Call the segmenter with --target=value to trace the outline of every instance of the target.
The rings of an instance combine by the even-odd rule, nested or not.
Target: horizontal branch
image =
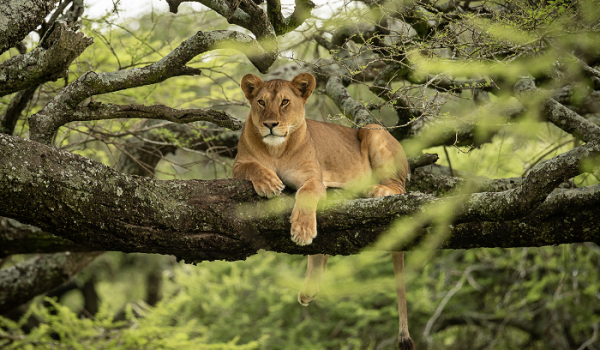
[[[238,130],[242,128],[242,121],[231,116],[227,112],[208,109],[175,109],[162,105],[145,106],[143,105],[126,105],[104,104],[100,102],[91,102],[84,106],[78,106],[73,113],[72,121],[85,121],[124,118],[139,118],[167,120],[178,124],[200,121],[207,121],[219,126],[234,130]]]
[[[472,222],[447,227],[447,235],[438,248],[443,249],[464,249],[502,247],[500,248],[534,247],[572,243],[593,242],[600,245],[600,220],[593,208],[600,203],[600,184],[586,188],[568,189],[559,189],[549,196],[543,204],[529,215],[518,220],[497,222]],[[45,233],[38,229],[37,236],[31,235],[27,237],[13,236],[8,240],[0,233],[0,242],[8,254],[43,253],[52,253],[65,251],[78,252],[91,251],[86,247],[74,244],[68,240]],[[369,244],[364,244],[357,239],[363,234],[368,234],[370,239],[375,240],[382,231],[376,230],[377,234],[371,235],[368,230],[361,232],[357,230],[352,252],[337,251],[342,255],[357,253],[362,248],[367,248]],[[429,229],[423,229],[415,233],[415,239],[405,244],[403,249],[408,250],[415,247],[430,234]],[[322,253],[331,253],[330,247],[322,248],[323,243],[321,238],[314,243],[314,248],[319,248]],[[362,217],[351,216],[352,221],[363,220]],[[350,235],[346,235],[340,238],[350,239]],[[320,235],[325,234],[320,226]],[[331,216],[332,213],[327,212],[322,214]],[[286,239],[287,235],[283,234],[281,239]],[[36,237],[40,238],[40,242],[35,242]],[[29,250],[26,245],[31,243]]]
[[[21,55],[14,56],[0,64],[0,96],[6,95],[38,85],[48,81],[53,81],[66,75],[66,71],[74,59],[81,55],[85,49],[93,43],[93,39],[85,37],[83,33],[74,31],[66,23],[57,23],[51,28],[51,32],[47,33],[47,38],[37,47],[28,53]]]
[[[551,195],[535,210],[525,217],[515,220],[491,222],[473,222],[456,225],[451,232],[452,237],[462,237],[465,249],[485,247],[499,247],[504,248],[555,245],[567,243],[586,242],[593,242],[600,245],[600,218],[597,214],[597,208],[600,201],[600,184],[588,187],[564,190],[559,190]],[[440,247],[444,248],[445,242]]]
[[[91,251],[87,247],[73,243],[69,240],[49,234],[36,227],[22,224],[15,220],[0,217],[0,258],[12,254],[41,253],[52,253],[66,251],[76,252]],[[477,192],[481,191],[496,192],[504,191],[518,187],[522,184],[523,178],[511,178],[488,180],[481,178],[468,179],[434,174],[419,170],[412,175],[407,187],[408,192],[422,192],[438,196],[447,195],[462,187],[468,187]],[[424,161],[431,160],[435,155],[426,154],[412,161],[411,169],[424,165]],[[552,193],[549,197],[564,193],[565,188],[572,188],[572,184],[566,183]],[[561,203],[555,200],[545,201],[557,206]],[[572,197],[583,199],[581,194]],[[600,201],[600,197],[595,200]]]
[[[0,134],[0,197],[5,199],[0,203],[0,215],[15,219],[94,250],[171,254],[190,262],[209,260],[242,260],[262,249],[293,254],[354,254],[375,241],[396,219],[422,212],[425,205],[445,200],[421,193],[416,193],[372,199],[342,200],[318,213],[319,234],[312,245],[304,246],[295,245],[289,237],[289,217],[294,200],[286,195],[270,200],[263,200],[256,195],[250,182],[237,180],[214,180],[162,181],[123,174],[102,164],[68,152],[52,148],[32,141]],[[589,241],[600,242],[596,219],[592,217],[590,228],[568,237],[545,231],[536,236],[521,237],[509,243],[500,237],[477,235],[467,229],[468,238],[455,228],[441,248],[467,248],[477,246],[547,244]],[[499,200],[490,193],[481,193],[472,204],[491,205],[484,199]],[[410,249],[429,234],[425,231],[406,244],[405,249]],[[565,199],[583,197],[590,188],[573,190]],[[575,204],[558,209],[580,211]],[[471,216],[471,225],[481,225],[480,220]],[[586,204],[600,202],[595,194]],[[525,196],[527,191],[522,190],[514,196]],[[508,197],[511,190],[497,193]],[[494,219],[500,219],[496,210]]]
[[[185,66],[191,59],[198,55],[214,49],[225,48],[234,48],[245,53],[253,64],[261,71],[265,72],[272,63],[256,40],[249,36],[235,31],[220,30],[208,32],[198,32],[180,45],[159,61],[145,67],[104,73],[88,72],[84,74],[64,89],[52,100],[37,113],[30,118],[30,130],[32,139],[49,145],[54,134],[59,127],[72,121],[73,113],[71,113],[80,103],[91,96],[147,85],[158,83],[175,76],[200,74],[200,70]]]

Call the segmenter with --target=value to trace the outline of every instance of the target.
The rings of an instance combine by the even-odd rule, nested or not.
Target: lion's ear
[[[316,81],[313,75],[309,73],[301,73],[294,78],[291,82],[292,86],[293,86],[300,91],[300,96],[304,99],[305,103],[311,95],[316,85]]]
[[[256,94],[262,86],[264,84],[262,79],[255,75],[251,74],[246,74],[241,81],[241,87],[245,95],[248,100],[252,100],[256,95]]]

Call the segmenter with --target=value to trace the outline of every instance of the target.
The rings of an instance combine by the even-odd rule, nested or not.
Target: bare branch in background
[[[265,12],[250,0],[239,0],[239,6],[233,11],[233,15],[230,15],[230,6],[225,0],[196,0],[192,2],[198,2],[215,11],[228,20],[229,23],[238,25],[251,31],[255,36],[261,48],[260,50],[262,57],[257,60],[251,60],[256,67],[261,73],[266,74],[268,69],[273,63],[277,57],[278,52],[278,48],[275,31]],[[179,5],[184,2],[188,2],[188,0],[167,0],[171,12],[177,13]],[[250,54],[245,52],[248,56]]]
[[[243,122],[231,116],[226,112],[208,109],[175,109],[161,105],[148,106],[138,105],[124,105],[104,104],[97,102],[91,102],[84,106],[78,106],[73,113],[72,121],[84,121],[99,120],[121,118],[137,118],[158,119],[167,120],[176,123],[187,123],[199,121],[203,121],[210,122],[216,125],[233,130],[240,130]]]
[[[343,80],[341,76],[331,76],[327,82],[326,91],[327,95],[331,98],[342,113],[357,125],[363,126],[367,124],[379,124],[373,117],[365,106],[355,101],[348,92],[343,83]]]
[[[267,0],[267,12],[271,23],[275,31],[276,35],[283,35],[294,30],[305,22],[306,19],[310,18],[311,11],[316,6],[311,0],[296,0],[294,11],[289,17],[284,17],[281,11],[282,9],[280,0]]]
[[[600,127],[567,108],[552,98],[544,96],[544,92],[536,88],[532,79],[522,79],[515,84],[516,97],[525,105],[541,101],[541,106],[535,106],[541,110],[541,114],[548,120],[563,130],[576,136],[587,142],[600,139]]]
[[[258,66],[267,69],[270,63],[264,56],[264,52],[255,40],[248,36],[234,31],[214,31],[210,32],[199,32],[185,41],[170,53],[158,62],[142,68],[136,68],[120,71],[104,73],[87,72],[60,92],[51,102],[30,118],[31,138],[49,145],[54,134],[59,127],[74,120],[72,111],[85,99],[92,96],[160,82],[175,76],[200,74],[200,70],[184,65],[199,54],[226,45],[236,45],[237,49],[246,52],[250,60]]]
[[[83,33],[74,30],[64,23],[56,23],[47,35],[47,39],[37,47],[27,54],[15,56],[5,61],[0,64],[0,96],[2,96],[40,84],[49,81],[53,81],[66,75],[66,71],[74,59],[78,57],[87,47],[93,43],[92,39],[85,37]]]

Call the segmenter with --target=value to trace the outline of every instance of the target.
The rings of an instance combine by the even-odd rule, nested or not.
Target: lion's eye
[[[285,98],[282,102],[281,106],[285,106],[285,105],[289,104],[290,101],[286,99]]]
[[[265,106],[265,102],[262,100],[260,100],[258,101],[259,105],[264,106]]]

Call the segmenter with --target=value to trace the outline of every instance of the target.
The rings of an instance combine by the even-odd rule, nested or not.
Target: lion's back
[[[370,172],[370,168],[368,156],[365,152],[361,152],[361,142],[358,136],[358,130],[340,125],[311,120],[306,120],[308,130],[311,136],[311,140],[317,153],[317,158],[321,166],[323,177],[323,181],[327,187],[342,187],[349,182],[365,174]]]

